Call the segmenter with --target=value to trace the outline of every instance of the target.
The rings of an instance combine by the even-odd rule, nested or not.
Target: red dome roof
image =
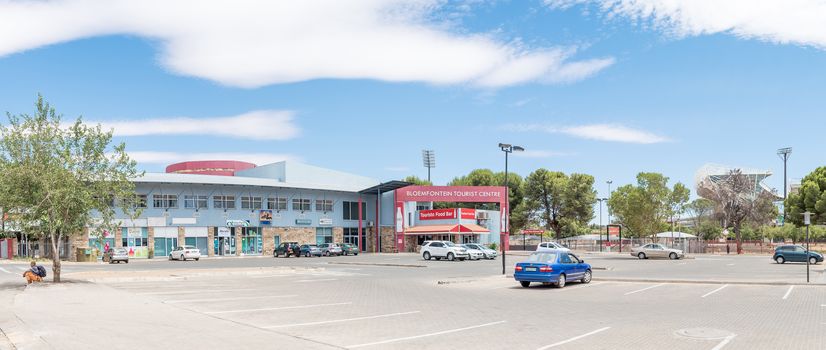
[[[172,164],[166,167],[166,173],[194,174],[207,175],[211,175],[234,176],[236,171],[244,170],[256,167],[256,164],[241,161],[223,160],[206,160],[204,161],[189,161]]]

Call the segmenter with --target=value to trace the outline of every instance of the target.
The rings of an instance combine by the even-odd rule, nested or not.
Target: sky
[[[767,183],[783,192],[783,164],[775,152],[780,147],[793,147],[788,166],[790,182],[823,165],[826,100],[826,0],[604,0],[440,1],[436,0],[270,1],[96,1],[86,0],[36,1],[0,0],[0,110],[14,114],[31,113],[38,93],[68,119],[79,117],[111,129],[144,171],[158,172],[178,160],[233,159],[262,164],[289,159],[387,181],[411,175],[426,177],[420,153],[424,149],[435,150],[434,184],[443,184],[476,168],[504,169],[504,156],[497,146],[500,142],[523,146],[527,151],[510,156],[509,170],[525,176],[537,168],[592,174],[600,197],[607,196],[609,179],[613,188],[633,182],[640,171],[660,172],[693,188],[695,172],[707,162],[773,171]]]

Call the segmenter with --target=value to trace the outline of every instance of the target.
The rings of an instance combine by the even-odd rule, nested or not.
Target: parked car
[[[464,247],[467,251],[469,256],[468,259],[471,260],[479,260],[483,258],[484,257],[484,253],[480,250],[475,248],[476,247],[470,247],[470,245],[466,244],[462,244],[458,246]]]
[[[683,258],[684,254],[682,250],[667,248],[661,244],[651,243],[641,246],[632,248],[630,255],[640,258],[638,259],[659,258],[668,258],[673,260]]]
[[[526,260],[515,265],[514,279],[520,282],[522,287],[529,287],[532,282],[540,282],[547,285],[552,284],[560,288],[564,287],[569,281],[579,281],[583,283],[589,283],[592,278],[592,273],[591,266],[567,250],[549,250],[532,253]]]
[[[477,249],[483,252],[484,256],[482,256],[486,259],[495,259],[499,256],[497,251],[486,246],[478,243],[469,243],[465,245],[471,248],[476,249]]]
[[[178,260],[185,261],[188,259],[193,259],[198,261],[201,256],[200,252],[195,246],[191,246],[187,245],[188,246],[179,246],[174,249],[169,255],[169,260]]]
[[[344,255],[351,255],[349,254],[357,255],[359,254],[359,250],[358,246],[347,243],[340,244],[341,247]]]
[[[105,252],[102,260],[107,261],[111,264],[115,262],[119,263],[122,261],[128,263],[129,261],[128,250],[124,248],[111,248],[106,252]]]
[[[343,254],[343,252],[342,247],[335,243],[324,243],[319,245],[319,247],[321,250],[323,255],[326,256],[334,255],[339,256]]]
[[[808,258],[810,264],[816,264],[824,261],[824,256],[818,252],[810,251],[806,255],[806,249],[800,245],[782,245],[775,248],[775,251],[772,258],[776,263],[781,264],[785,263],[786,261],[793,262],[806,262]]]
[[[300,245],[296,242],[284,242],[274,249],[273,256],[277,257],[281,255],[288,258],[288,257],[293,256],[300,257]]]
[[[313,244],[305,244],[300,246],[300,255],[302,255],[306,257],[317,256],[319,257],[323,255],[321,250],[317,245]]]
[[[452,242],[448,241],[424,241],[421,248],[422,255],[425,260],[429,260],[432,258],[439,260],[442,258],[452,261],[456,259],[462,261],[468,258],[469,256],[466,248],[459,246]]]
[[[566,247],[558,243],[554,242],[542,242],[537,246],[536,251],[545,251],[556,250],[571,251]]]

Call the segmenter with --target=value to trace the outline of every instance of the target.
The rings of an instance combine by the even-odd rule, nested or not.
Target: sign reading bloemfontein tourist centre
[[[464,201],[471,202],[500,202],[504,200],[506,195],[503,187],[495,186],[409,186],[397,190],[397,200],[410,201],[451,201],[460,202]]]

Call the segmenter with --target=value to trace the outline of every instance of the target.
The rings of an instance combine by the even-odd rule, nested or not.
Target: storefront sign
[[[259,221],[261,225],[270,225],[272,222],[272,210],[260,210],[259,213]]]
[[[312,220],[310,219],[296,219],[295,222],[296,225],[312,225]]]
[[[249,221],[247,220],[226,220],[226,226],[229,227],[249,227],[250,225]]]
[[[330,226],[333,224],[333,220],[330,218],[320,218],[319,221],[319,226]]]
[[[218,237],[230,237],[231,231],[229,227],[218,227],[217,230]]]
[[[619,235],[620,233],[621,227],[618,225],[609,225],[608,228],[608,234],[611,235]]]
[[[396,200],[405,202],[414,201],[429,202],[427,201],[448,202],[484,202],[497,203],[506,201],[505,187],[495,186],[409,186],[396,190]]]
[[[456,219],[456,209],[435,209],[433,210],[425,210],[419,211],[419,220],[435,220]]]
[[[471,208],[460,208],[460,218],[463,219],[476,219],[476,210]]]
[[[143,228],[137,227],[131,227],[127,228],[127,238],[143,238]]]

